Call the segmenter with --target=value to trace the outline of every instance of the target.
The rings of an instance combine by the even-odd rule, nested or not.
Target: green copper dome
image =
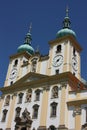
[[[66,10],[66,17],[64,19],[63,24],[63,28],[57,32],[56,37],[56,38],[60,38],[64,36],[71,35],[75,38],[76,38],[76,36],[75,32],[71,29],[70,28],[70,24],[71,24],[68,14],[68,7]]]
[[[30,33],[29,31],[26,35],[24,44],[19,46],[17,50],[18,53],[25,51],[32,55],[33,53],[34,55],[34,50],[32,46],[31,47],[31,42],[32,38]]]
[[[74,31],[70,29],[66,28],[62,28],[64,29],[59,30],[56,35],[56,38],[60,38],[64,36],[71,35],[75,38],[76,38],[76,35]]]
[[[17,52],[21,52],[26,51],[30,54],[32,54],[30,55],[34,54],[34,50],[30,45],[26,44],[22,45],[20,45],[17,50]]]

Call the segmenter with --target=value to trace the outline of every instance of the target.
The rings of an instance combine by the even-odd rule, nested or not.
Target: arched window
[[[54,102],[52,103],[51,104],[51,111],[50,116],[52,117],[56,117],[57,111],[57,104],[58,103]]]
[[[58,45],[56,49],[56,53],[62,52],[61,51],[61,45]]]
[[[38,119],[38,113],[39,105],[35,104],[33,107],[33,114],[32,118],[36,119],[37,117]]]
[[[52,93],[51,91],[52,95],[51,93],[51,98],[58,98],[58,86],[54,86],[52,89]]]
[[[2,118],[2,122],[5,122],[7,114],[7,111],[9,110],[4,109],[3,112]]]
[[[36,58],[32,59],[31,63],[32,62],[31,66],[31,70],[32,72],[36,72],[37,62],[37,58]]]
[[[38,88],[35,92],[35,101],[39,101],[40,99],[40,90]]]
[[[49,128],[49,130],[56,130],[55,126],[51,125]]]
[[[17,66],[18,62],[18,60],[17,58],[14,62],[14,66]]]
[[[6,95],[5,104],[7,106],[8,106],[10,102],[10,95],[8,95],[7,97]]]
[[[19,98],[18,101],[19,104],[22,103],[23,95],[23,93],[19,93],[18,98]]]
[[[15,111],[16,111],[15,114],[15,120],[19,117],[20,117],[21,108],[19,107],[17,107]]]
[[[31,102],[32,95],[32,91],[33,90],[29,89],[26,94],[26,102]]]

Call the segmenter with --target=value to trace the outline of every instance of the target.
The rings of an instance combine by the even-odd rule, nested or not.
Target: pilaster
[[[49,90],[49,86],[48,86],[44,88],[43,91],[42,104],[41,110],[40,123],[40,127],[37,129],[41,129],[44,128],[44,130],[46,129],[47,115],[48,108],[47,110],[48,106],[48,100]]]
[[[11,126],[13,115],[14,110],[15,106],[16,98],[16,94],[13,94],[11,98],[12,102],[11,100],[10,108],[9,112],[8,119],[6,126],[6,128],[11,128]]]
[[[75,121],[75,130],[81,130],[81,107],[80,106],[76,106],[74,111]]]
[[[66,110],[65,112],[66,100],[66,84],[62,84],[61,89],[61,97],[60,110],[60,123],[58,129],[59,130],[68,130],[65,125],[65,114]]]

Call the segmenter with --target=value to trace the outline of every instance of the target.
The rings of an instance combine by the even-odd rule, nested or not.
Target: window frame
[[[22,93],[22,92],[18,94],[18,104],[22,104],[22,101],[24,93]]]
[[[38,117],[39,105],[37,104],[36,103],[33,107],[33,113],[32,117],[33,119],[37,119]]]
[[[53,102],[49,105],[51,106],[51,110],[50,117],[56,117],[57,115],[57,103],[55,102]]]
[[[6,108],[5,110],[4,108],[3,113],[1,121],[4,122],[6,121],[7,114],[8,110]]]

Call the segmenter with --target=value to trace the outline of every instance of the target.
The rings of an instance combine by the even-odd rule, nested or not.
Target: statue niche
[[[15,119],[16,125],[15,126],[15,130],[30,130],[32,123],[32,118],[31,120],[30,114],[27,109],[26,107],[23,113],[22,112],[22,117],[18,117]]]

